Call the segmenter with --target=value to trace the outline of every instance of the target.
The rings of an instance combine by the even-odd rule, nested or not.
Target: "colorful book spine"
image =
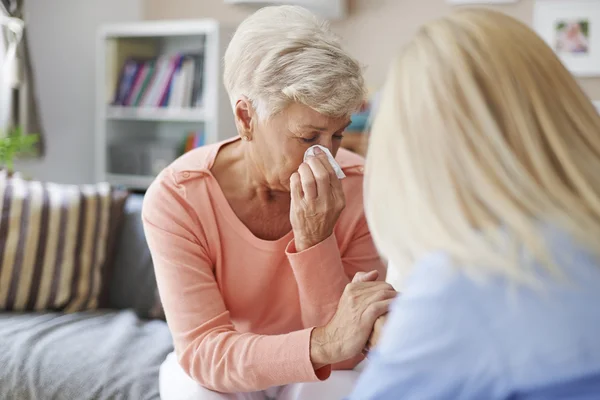
[[[154,75],[156,60],[152,60],[146,63],[147,69],[147,73],[138,93],[134,97],[132,106],[139,106],[141,101],[142,97],[147,89]]]
[[[142,62],[138,64],[137,72],[131,90],[129,90],[125,99],[123,105],[127,106],[131,106],[135,98],[141,89],[144,79],[148,72],[148,66],[146,62]]]
[[[192,107],[201,107],[203,99],[203,54],[186,54],[178,53],[173,55],[165,55],[151,59],[127,59],[123,66],[115,92],[112,104],[120,106],[185,108]]]
[[[186,153],[194,149],[205,145],[205,139],[204,134],[201,130],[196,132],[191,132],[187,134],[184,144],[183,153]]]
[[[127,97],[134,83],[135,78],[137,74],[139,66],[140,66],[138,62],[132,59],[128,59],[125,63],[119,80],[119,84],[116,95],[114,100],[113,105],[124,105]]]
[[[158,105],[162,107],[168,105],[169,94],[171,90],[173,83],[173,79],[177,71],[181,68],[181,64],[183,59],[183,55],[178,55],[171,58],[167,79],[161,91],[160,99]]]

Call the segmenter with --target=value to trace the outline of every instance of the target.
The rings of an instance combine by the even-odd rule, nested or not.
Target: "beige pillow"
[[[72,312],[99,308],[105,304],[111,262],[128,192],[114,189],[107,183],[92,185],[68,185],[27,181],[17,177],[9,178],[4,174],[0,174],[0,311],[33,311],[46,310]]]

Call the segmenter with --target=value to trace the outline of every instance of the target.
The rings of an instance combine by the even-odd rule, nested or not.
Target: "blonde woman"
[[[549,47],[525,25],[501,13],[479,10],[464,10],[424,26],[392,66],[373,131],[367,159],[366,200],[367,217],[378,249],[390,260],[390,267],[407,272],[402,295],[395,301],[382,336],[350,399],[436,399],[600,399],[600,120],[592,104]]]

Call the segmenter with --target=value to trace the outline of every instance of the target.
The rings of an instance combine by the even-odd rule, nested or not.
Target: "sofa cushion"
[[[49,313],[0,313],[0,399],[36,400],[47,399],[106,400],[113,399],[159,399],[158,377],[160,364],[173,349],[171,338],[166,323],[159,321],[141,321],[132,310],[117,312],[93,311],[69,314]]]
[[[106,303],[107,293],[106,288],[124,204],[128,192],[111,188],[108,184],[86,185],[65,185],[27,181],[17,177],[9,178],[4,174],[0,174],[0,310],[12,311],[49,310],[72,312],[101,307]]]
[[[120,239],[116,247],[114,266],[110,286],[109,307],[115,309],[133,309],[140,317],[165,319],[157,292],[157,288],[152,259],[144,233],[141,217],[141,213],[143,201],[143,194],[132,194],[126,202]]]

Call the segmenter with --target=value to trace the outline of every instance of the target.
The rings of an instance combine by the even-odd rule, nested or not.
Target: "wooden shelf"
[[[206,119],[206,111],[202,108],[185,108],[181,109],[161,108],[141,108],[133,107],[109,106],[106,111],[106,118],[110,120],[126,120],[149,121],[189,122],[204,122]]]
[[[106,174],[107,180],[109,184],[123,186],[132,189],[139,189],[144,190],[148,188],[155,178],[151,176],[127,175],[121,174]]]

